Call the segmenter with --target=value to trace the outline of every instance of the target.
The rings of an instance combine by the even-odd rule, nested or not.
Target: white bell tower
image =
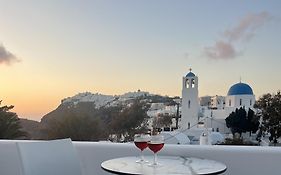
[[[182,96],[181,120],[181,124],[180,127],[182,130],[190,128],[196,128],[198,123],[199,106],[198,89],[198,77],[193,73],[191,68],[190,71],[184,78],[183,76]]]

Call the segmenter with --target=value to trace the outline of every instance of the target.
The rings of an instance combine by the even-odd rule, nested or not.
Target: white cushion
[[[8,140],[0,140],[0,175],[20,175],[21,173],[21,163],[20,158],[16,144],[16,142]]]
[[[80,162],[78,159],[76,151],[72,144],[72,141],[69,139],[63,139],[61,140],[48,141],[32,142],[18,142],[17,145],[18,149],[19,149],[23,172],[24,175],[82,175],[81,171]]]

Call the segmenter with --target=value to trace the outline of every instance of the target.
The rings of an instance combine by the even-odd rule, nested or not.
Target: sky
[[[151,93],[172,96],[181,96],[182,78],[191,69],[199,78],[199,95],[226,95],[230,86],[240,81],[247,83],[252,87],[257,98],[266,93],[274,93],[281,89],[281,56],[281,0],[266,1],[262,0],[249,1],[241,0],[152,0],[87,0],[83,1],[73,0],[50,0],[46,1],[30,0],[0,0],[0,98],[3,105],[15,105],[13,111],[17,113],[19,117],[37,120],[57,107],[64,98],[72,96],[80,92],[89,92],[116,95],[139,90],[147,91]]]

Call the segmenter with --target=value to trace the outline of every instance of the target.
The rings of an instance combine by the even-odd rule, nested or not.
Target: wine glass
[[[143,154],[143,150],[147,148],[148,144],[148,143],[150,140],[150,136],[146,134],[147,135],[143,134],[136,134],[134,137],[134,143],[138,149],[139,148],[141,150],[140,157],[142,159],[135,161],[138,163],[145,163],[149,161],[145,161],[144,158]]]
[[[155,136],[151,136],[151,139],[149,143],[148,141],[148,146],[150,150],[154,152],[154,159],[153,163],[148,166],[160,166],[162,165],[158,162],[157,161],[157,152],[158,152],[163,148],[164,144],[164,137],[161,135],[153,135]]]

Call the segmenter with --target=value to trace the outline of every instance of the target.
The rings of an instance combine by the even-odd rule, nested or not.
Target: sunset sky
[[[67,0],[49,0],[43,1],[33,0],[1,0],[0,8],[0,97],[3,101],[1,105],[15,105],[14,111],[22,118],[26,118],[38,120],[44,115],[53,110],[60,104],[61,99],[86,91],[112,95],[119,94],[140,89],[152,93],[173,96],[181,96],[181,89],[182,77],[188,72],[190,67],[199,78],[199,95],[225,95],[231,85],[238,82],[241,76],[242,81],[251,85],[257,97],[265,93],[273,93],[281,89],[281,0],[266,1],[262,0],[251,1],[239,0],[136,0],[93,0],[89,1]]]

